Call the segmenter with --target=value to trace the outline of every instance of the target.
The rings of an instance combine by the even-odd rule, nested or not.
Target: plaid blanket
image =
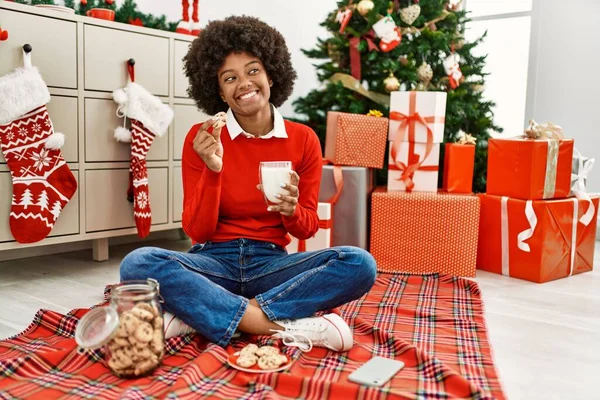
[[[0,399],[158,399],[194,399],[208,397],[215,399],[241,398],[246,399],[443,399],[447,398],[502,399],[504,395],[494,366],[487,335],[479,289],[475,282],[461,278],[434,275],[422,276],[381,274],[370,292],[358,300],[343,306],[338,311],[354,330],[355,346],[348,353],[336,353],[318,347],[305,354],[294,348],[285,348],[285,354],[295,360],[291,369],[283,373],[253,374],[237,371],[226,364],[227,356],[251,341],[260,345],[276,343],[269,337],[240,337],[225,349],[208,342],[199,335],[190,335],[168,339],[167,354],[161,367],[151,376],[134,380],[123,380],[112,375],[104,362],[102,350],[90,351],[78,348],[73,338],[77,321],[89,310],[80,308],[65,315],[40,309],[29,328],[21,334],[0,342]],[[348,381],[348,375],[375,355],[402,360],[407,366],[382,388],[367,388]]]

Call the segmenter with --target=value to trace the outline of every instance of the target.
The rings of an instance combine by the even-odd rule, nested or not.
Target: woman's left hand
[[[298,202],[299,195],[299,191],[298,186],[300,178],[298,174],[294,171],[291,171],[291,175],[290,184],[286,184],[283,188],[289,192],[289,195],[284,195],[278,194],[276,197],[280,199],[282,202],[276,205],[272,205],[268,207],[268,211],[273,212],[278,212],[284,216],[290,217],[294,215]],[[257,188],[262,191],[261,185],[257,185]]]

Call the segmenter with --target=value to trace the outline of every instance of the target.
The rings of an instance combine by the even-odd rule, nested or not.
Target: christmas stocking
[[[198,36],[200,33],[200,28],[198,12],[199,0],[193,0],[193,11],[192,16],[191,31],[191,35]]]
[[[25,66],[0,78],[0,144],[3,155],[11,172],[13,189],[10,217],[10,226],[13,237],[20,243],[32,243],[44,239],[50,232],[60,214],[77,189],[77,183],[59,149],[64,143],[64,134],[55,133],[46,106],[50,99],[49,91],[38,70],[31,65],[31,53],[24,53]]]
[[[131,119],[131,132],[124,127],[116,128],[115,137],[118,141],[131,142],[130,177],[131,181],[127,196],[133,199],[134,216],[139,236],[143,238],[147,236],[150,230],[151,220],[151,211],[149,197],[148,176],[146,162],[146,156],[156,136],[162,137],[166,132],[173,118],[173,112],[171,108],[134,81],[133,69],[129,71],[131,80],[125,88],[116,90],[113,94],[113,98],[119,106],[119,115]]]
[[[191,32],[191,26],[189,18],[189,1],[187,0],[182,0],[182,20],[177,24],[179,25],[175,28],[177,33],[186,34],[190,34]]]

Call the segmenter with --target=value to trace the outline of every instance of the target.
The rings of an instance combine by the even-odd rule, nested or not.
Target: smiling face
[[[226,57],[222,66],[217,72],[221,96],[228,104],[237,115],[246,116],[251,116],[256,114],[261,111],[269,110],[270,87],[272,83],[260,59],[246,53],[231,53]]]

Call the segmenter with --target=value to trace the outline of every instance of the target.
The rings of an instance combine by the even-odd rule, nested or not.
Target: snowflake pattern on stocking
[[[38,153],[32,152],[32,156],[29,158],[34,161],[34,168],[39,171],[43,169],[44,167],[48,167],[50,165],[50,161],[48,156],[49,150],[44,148],[45,149],[41,149]]]
[[[148,205],[148,197],[146,193],[147,192],[139,192],[136,198],[136,207],[140,209],[146,209]]]

